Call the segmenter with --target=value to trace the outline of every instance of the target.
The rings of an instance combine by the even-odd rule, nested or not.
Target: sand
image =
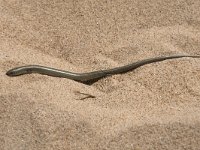
[[[182,0],[178,1],[168,0],[151,0],[147,1],[135,0],[121,0],[111,1],[101,0],[97,1],[91,0],[76,1],[70,0],[66,1],[60,0],[40,0],[36,1],[28,0],[0,0],[0,150],[29,150],[62,149],[78,150],[137,149],[199,149],[200,141],[200,59],[184,58],[169,60],[146,65],[124,74],[111,76],[100,80],[92,85],[86,85],[68,79],[51,77],[37,74],[33,74],[14,77],[8,77],[5,73],[10,69],[21,65],[36,64],[52,67],[75,72],[86,72],[120,66],[136,61],[153,57],[178,54],[200,55],[200,0]],[[81,93],[90,94],[96,98],[87,98]]]

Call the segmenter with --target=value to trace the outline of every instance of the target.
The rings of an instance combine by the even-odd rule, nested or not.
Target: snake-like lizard
[[[36,73],[43,74],[56,77],[59,77],[71,79],[79,82],[87,84],[91,84],[97,81],[102,78],[116,74],[120,74],[125,73],[132,70],[137,68],[146,64],[149,64],[155,62],[163,61],[168,59],[172,59],[185,57],[200,58],[200,56],[188,55],[175,55],[171,56],[163,56],[146,59],[139,61],[126,65],[119,67],[114,67],[116,68],[102,70],[84,73],[77,73],[66,71],[48,67],[37,65],[32,65],[22,66],[15,68],[12,69],[7,72],[6,75],[11,76],[17,76],[25,74]]]

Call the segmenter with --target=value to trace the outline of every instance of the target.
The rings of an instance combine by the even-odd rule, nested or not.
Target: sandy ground
[[[28,150],[61,149],[88,150],[127,149],[200,149],[200,59],[188,58],[175,59],[146,65],[125,74],[117,75],[102,79],[92,85],[85,85],[68,79],[51,77],[37,74],[33,74],[16,77],[9,77],[4,74],[10,69],[21,65],[38,64],[76,72],[86,72],[119,66],[147,58],[175,54],[200,54],[200,1],[196,0],[151,0],[147,1],[135,0],[121,0],[111,1],[101,0],[97,1],[91,0],[76,1],[72,0],[39,0],[35,1],[29,0],[0,0],[0,150]],[[81,93],[93,94],[96,98],[85,98]]]

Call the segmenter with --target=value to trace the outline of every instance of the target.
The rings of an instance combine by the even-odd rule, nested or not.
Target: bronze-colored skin
[[[185,57],[200,58],[200,56],[184,55],[175,55],[173,56],[164,56],[146,59],[139,61],[126,65],[120,67],[116,67],[112,69],[109,69],[96,71],[85,73],[77,73],[61,70],[43,66],[35,65],[30,65],[18,67],[10,70],[6,73],[6,75],[11,76],[17,76],[25,74],[36,73],[43,74],[56,77],[59,77],[71,79],[79,82],[87,84],[91,84],[97,81],[101,78],[109,76],[116,74],[121,74],[135,69],[146,64],[149,64],[155,62],[163,61],[168,59],[172,59]]]

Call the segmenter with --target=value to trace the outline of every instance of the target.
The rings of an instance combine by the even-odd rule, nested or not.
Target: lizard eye
[[[6,75],[11,76],[15,75],[14,74],[14,72],[10,70],[10,71],[7,72]]]

